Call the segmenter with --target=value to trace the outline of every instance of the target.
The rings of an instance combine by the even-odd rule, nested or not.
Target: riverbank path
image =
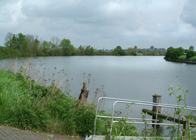
[[[0,126],[0,140],[82,140],[82,138],[69,136],[65,135],[56,134],[40,133],[34,132],[27,130],[22,130],[15,128],[4,126]]]

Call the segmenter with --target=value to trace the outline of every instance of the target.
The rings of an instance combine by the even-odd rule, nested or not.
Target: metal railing
[[[114,121],[114,119],[120,119],[124,117],[115,117],[114,114],[115,113],[114,111],[117,103],[118,104],[132,104],[136,105],[151,106],[160,107],[169,108],[173,108],[174,110],[174,112],[176,112],[176,109],[179,107],[185,107],[181,105],[166,104],[162,103],[155,103],[146,101],[134,100],[118,98],[106,97],[100,97],[98,100],[97,105],[95,117],[94,126],[93,136],[95,136],[96,130],[96,122],[97,118],[111,118],[110,134],[110,138],[111,138],[112,128],[113,123],[115,123],[119,121]],[[114,102],[112,108],[112,114],[111,116],[107,116],[97,115],[100,103],[100,100],[114,100]],[[126,123],[141,124],[146,124],[146,121],[153,121],[153,123],[147,123],[154,125],[154,137],[156,134],[156,126],[157,124],[160,125],[174,126],[176,124],[166,123],[157,123],[158,121],[158,115],[159,113],[157,108],[156,110],[156,115],[155,119],[145,119],[144,122],[131,121],[126,121]],[[187,110],[190,110],[195,111],[196,109],[196,107],[188,106],[187,105]],[[144,120],[141,118],[131,118],[127,117],[126,120]],[[174,120],[173,120],[175,123],[175,113],[174,114]]]

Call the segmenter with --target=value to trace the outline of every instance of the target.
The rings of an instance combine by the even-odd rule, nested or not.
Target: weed
[[[168,95],[172,96],[173,94],[176,98],[177,102],[177,106],[175,114],[179,117],[178,118],[179,121],[181,116],[184,116],[185,119],[188,120],[188,129],[186,130],[182,129],[182,130],[185,135],[186,138],[187,136],[189,140],[191,140],[191,134],[190,121],[191,119],[195,119],[195,116],[192,115],[193,112],[195,112],[195,110],[190,113],[189,112],[187,108],[187,104],[186,97],[189,92],[189,90],[186,90],[186,91],[182,88],[181,84],[177,85],[179,86],[176,91],[176,93],[173,87],[169,87],[169,90],[172,92]],[[169,128],[173,128],[174,133],[177,129],[177,136],[179,140],[180,138],[180,120],[177,127],[174,124],[174,127],[167,127]],[[181,103],[184,105],[180,106],[180,104]],[[183,95],[180,94],[183,93]]]
[[[37,66],[37,70],[35,70],[36,65],[29,61],[29,64],[23,65],[17,63],[13,64],[6,70],[0,70],[0,124],[14,126],[23,129],[29,129],[37,131],[56,133],[61,133],[73,135],[78,135],[83,136],[92,134],[91,130],[93,129],[94,123],[95,110],[95,106],[94,102],[90,104],[84,104],[79,108],[77,107],[78,101],[73,97],[69,95],[70,90],[68,84],[67,79],[62,79],[65,81],[60,81],[54,72],[53,76],[49,80],[44,70],[41,70],[42,64]],[[97,127],[104,128],[102,122],[105,121],[99,118]],[[66,88],[62,90],[61,83],[67,83]],[[98,98],[101,90],[97,90],[96,98]],[[48,81],[52,84],[48,86],[44,86]],[[98,132],[98,134],[102,134],[104,130]]]
[[[125,136],[139,136],[139,132],[138,132],[136,127],[132,124],[131,123],[129,124],[128,125],[127,120],[129,112],[132,112],[132,110],[130,110],[130,106],[129,104],[125,105],[127,106],[127,112],[124,118],[120,119],[117,119],[118,123],[114,123],[114,122],[110,122],[110,125],[109,126],[111,126],[111,123],[112,123],[112,128],[111,136],[112,136],[111,139],[114,140],[119,140],[122,135],[124,140],[125,138]],[[109,139],[110,137],[109,135],[105,135],[107,136],[104,138]],[[110,128],[111,127],[108,127],[108,130],[106,131],[111,131]],[[133,102],[132,104],[134,104]]]

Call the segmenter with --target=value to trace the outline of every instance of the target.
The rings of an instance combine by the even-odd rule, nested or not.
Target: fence
[[[127,117],[126,120],[133,120],[131,121],[126,121],[126,123],[138,124],[142,124],[146,125],[147,123],[153,125],[154,129],[154,137],[156,134],[156,127],[157,125],[174,126],[177,124],[173,123],[158,123],[158,118],[163,118],[173,122],[181,122],[184,129],[187,129],[187,121],[182,119],[183,120],[178,120],[178,118],[176,118],[176,110],[179,106],[180,108],[184,107],[181,105],[177,106],[178,105],[168,104],[160,103],[162,102],[158,99],[153,99],[153,102],[142,101],[138,100],[134,100],[118,98],[106,97],[100,97],[98,100],[97,105],[95,118],[93,136],[97,135],[96,134],[96,122],[97,118],[110,118],[111,120],[110,132],[109,133],[111,138],[112,131],[112,127],[113,123],[117,123],[118,121],[113,120],[116,119],[120,119],[124,117],[118,117],[114,116],[115,111],[114,111],[117,104],[123,104],[148,106],[152,106],[152,110],[151,113],[154,112],[156,114],[150,114],[149,112],[147,112],[151,110],[147,110],[143,109],[144,112],[152,115],[152,119],[148,119],[136,118]],[[102,100],[114,100],[114,102],[112,108],[112,112],[111,116],[102,116],[97,114],[101,99]],[[167,115],[165,115],[160,113],[163,108],[169,108],[173,110],[174,114],[173,116]],[[196,107],[187,106],[187,109],[191,111],[195,111],[196,109]],[[193,126],[196,124],[192,122],[191,126],[192,125]],[[144,122],[142,122],[138,120],[142,120]],[[171,137],[172,138],[174,135],[171,136]],[[148,122],[151,121],[153,122]],[[161,116],[162,115],[164,116]]]

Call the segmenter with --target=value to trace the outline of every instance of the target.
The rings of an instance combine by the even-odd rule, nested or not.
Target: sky
[[[80,45],[90,45],[96,49],[113,49],[117,46],[121,46],[123,49],[132,48],[136,46],[139,48],[150,48],[152,45],[156,48],[167,48],[171,46],[178,47],[189,48],[192,44],[196,49],[196,0],[0,0],[0,46],[4,46],[6,35],[10,32],[14,34],[21,33],[25,35],[31,35],[38,36],[39,40],[51,41],[51,37],[57,37],[62,40],[63,38],[69,39],[76,49]]]

